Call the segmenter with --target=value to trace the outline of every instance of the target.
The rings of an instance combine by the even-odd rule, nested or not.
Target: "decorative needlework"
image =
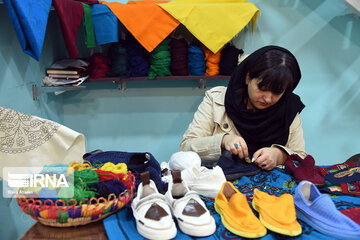
[[[15,111],[15,110],[0,107],[0,151],[6,153],[12,154],[26,152],[34,149],[48,141],[55,133],[59,128],[60,124],[33,116]]]

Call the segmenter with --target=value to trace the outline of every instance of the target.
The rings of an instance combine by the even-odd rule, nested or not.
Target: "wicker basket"
[[[123,208],[133,197],[135,186],[135,176],[131,174],[131,188],[123,192],[117,196],[114,194],[110,194],[106,200],[104,197],[87,199],[82,201],[78,204],[75,199],[70,199],[67,204],[62,200],[57,200],[55,203],[49,199],[43,202],[38,199],[19,197],[17,199],[18,204],[23,212],[30,215],[34,219],[47,226],[60,227],[66,227],[83,225],[101,220]]]

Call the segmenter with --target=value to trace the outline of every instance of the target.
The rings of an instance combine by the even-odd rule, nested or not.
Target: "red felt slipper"
[[[298,182],[305,180],[309,181],[313,183],[317,186],[321,186],[325,185],[325,180],[323,176],[321,175],[320,170],[319,168],[315,168],[315,162],[314,158],[310,155],[307,155],[303,160],[299,155],[295,154],[293,154],[288,156],[288,158],[285,163],[285,167],[286,171],[291,173],[295,178]]]

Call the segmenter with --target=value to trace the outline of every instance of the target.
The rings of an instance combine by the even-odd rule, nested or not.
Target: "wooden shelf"
[[[223,75],[217,75],[215,76],[175,76],[155,77],[154,79],[150,79],[147,77],[137,77],[123,78],[117,77],[95,78],[90,78],[83,82],[86,83],[113,82],[118,84],[118,89],[125,91],[126,89],[126,82],[137,81],[187,81],[192,80],[190,81],[198,80],[198,87],[202,89],[206,88],[206,80],[229,80],[231,76]],[[44,93],[54,92],[58,92],[72,90],[82,90],[87,88],[83,85],[77,86],[42,86],[38,87],[35,83],[33,86],[33,100],[37,100],[40,95]]]

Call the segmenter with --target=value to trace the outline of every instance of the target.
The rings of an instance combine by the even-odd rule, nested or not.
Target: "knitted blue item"
[[[219,159],[217,163],[217,165],[221,167],[225,175],[227,181],[232,181],[239,178],[243,176],[251,176],[256,174],[260,172],[261,170],[260,168],[253,163],[247,163],[242,159],[241,159],[236,155],[232,155],[229,151],[225,150]]]
[[[297,217],[307,223],[314,228],[323,233],[330,236],[341,239],[360,239],[360,226],[345,215],[338,211],[334,203],[329,196],[325,194],[321,194],[315,185],[308,181],[301,181],[295,190],[294,200],[295,208],[296,206]]]

